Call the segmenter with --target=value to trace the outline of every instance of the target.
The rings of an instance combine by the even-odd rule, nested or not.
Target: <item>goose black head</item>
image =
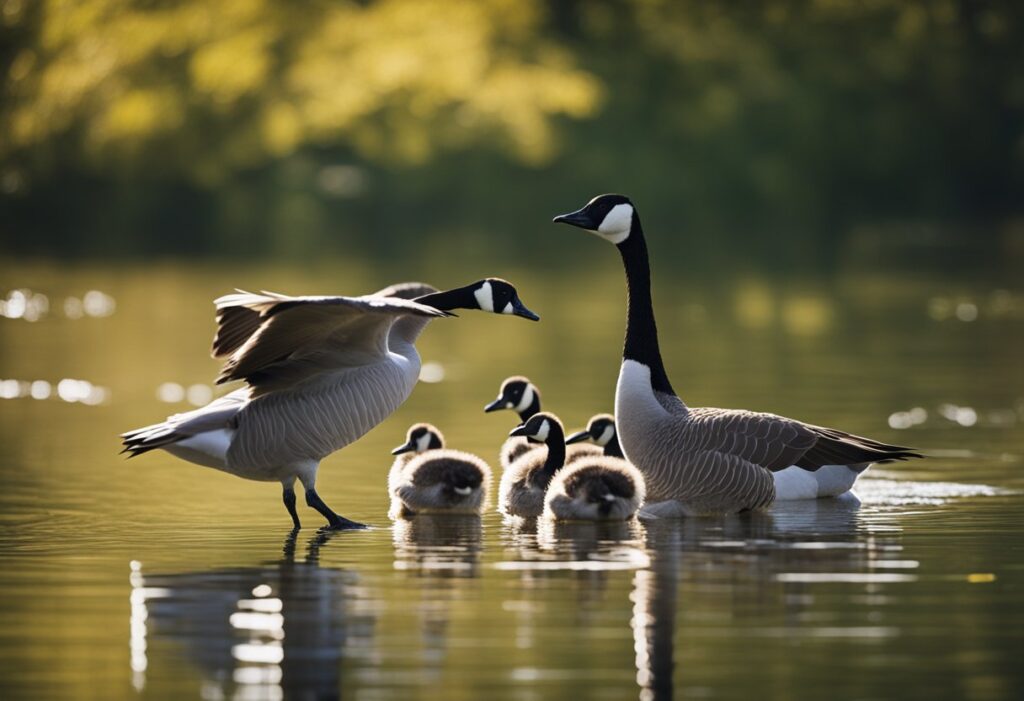
[[[552,221],[556,223],[566,223],[594,233],[616,245],[625,241],[631,233],[636,216],[635,207],[628,197],[618,194],[605,194],[596,197],[582,208],[574,212],[557,216]]]
[[[598,414],[591,418],[586,429],[573,434],[566,438],[566,445],[589,440],[604,448],[616,435],[615,421],[614,416],[607,414]]]
[[[516,288],[510,282],[497,278],[487,278],[476,283],[471,287],[477,308],[487,312],[516,315],[534,321],[539,321],[540,317],[526,307],[519,298]]]
[[[564,431],[561,423],[555,415],[545,412],[540,412],[531,417],[527,421],[510,432],[509,436],[524,436],[538,442],[553,444],[564,442]]]
[[[497,278],[487,278],[462,287],[425,295],[414,299],[419,303],[428,305],[447,312],[454,309],[476,309],[491,313],[515,315],[537,322],[540,317],[525,306],[519,298],[516,288],[510,282]]]
[[[444,447],[443,434],[434,426],[427,423],[414,424],[408,431],[406,443],[393,449],[390,453],[397,455],[412,451],[419,453],[435,449],[440,449]]]
[[[528,412],[532,415],[537,410],[529,411],[533,406],[540,407],[540,393],[536,386],[532,384],[528,378],[521,376],[512,376],[505,379],[500,389],[496,399],[484,407],[484,412],[492,412],[504,409],[513,410],[521,414]]]

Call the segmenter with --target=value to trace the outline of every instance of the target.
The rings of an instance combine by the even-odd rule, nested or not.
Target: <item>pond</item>
[[[740,516],[598,526],[578,524],[517,530],[491,510],[481,519],[420,518],[392,525],[384,486],[392,449],[417,420],[437,423],[453,446],[479,454],[497,467],[497,449],[516,421],[508,412],[482,413],[506,375],[526,374],[542,389],[544,404],[575,430],[593,413],[611,410],[622,335],[624,285],[610,255],[567,272],[495,267],[473,276],[325,262],[307,268],[254,266],[4,264],[0,269],[0,553],[0,683],[4,698],[184,698],[661,699],[672,698],[1008,699],[1024,697],[1024,443],[1024,293],[1018,281],[960,280],[919,271],[898,276],[844,273],[825,280],[771,280],[748,275],[710,281],[673,281],[655,265],[655,299],[672,383],[688,403],[770,411],[922,449],[928,460],[873,467],[858,485],[859,499],[792,503]],[[433,323],[419,343],[428,371],[406,405],[362,440],[323,462],[318,491],[339,513],[374,526],[370,531],[319,535],[314,512],[301,508],[306,527],[294,537],[276,485],[251,483],[156,452],[129,461],[119,455],[118,434],[210,400],[218,364],[207,356],[213,327],[211,299],[236,287],[303,293],[361,293],[420,275],[439,287],[463,284],[489,273],[512,280],[541,323],[470,313]]]

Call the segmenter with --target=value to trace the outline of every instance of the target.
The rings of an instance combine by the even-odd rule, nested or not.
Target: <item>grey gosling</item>
[[[292,297],[280,294],[239,292],[216,299],[218,327],[212,354],[226,360],[217,383],[242,380],[246,385],[196,410],[171,416],[166,421],[122,434],[124,450],[134,456],[160,447],[185,460],[252,480],[281,482],[284,501],[295,528],[300,527],[293,484],[297,478],[305,489],[305,502],[325,517],[331,530],[365,527],[335,513],[323,501],[314,488],[320,460],[353,442],[391,415],[407,398],[417,383],[421,362],[414,342],[432,319],[451,315],[453,309],[474,309],[538,320],[537,316],[522,304],[514,287],[504,280],[490,278],[442,292],[421,283],[405,283],[360,297],[324,296]]]
[[[627,459],[643,473],[648,490],[643,515],[674,516],[729,513],[768,506],[777,499],[834,496],[847,491],[871,463],[922,457],[908,448],[883,443],[840,431],[769,414],[738,410],[687,407],[676,394],[669,381],[660,352],[651,293],[650,263],[640,219],[634,204],[622,194],[599,195],[578,211],[553,218],[595,234],[616,246],[624,264],[628,292],[626,334],[616,392],[615,411],[618,437]]]
[[[541,411],[541,395],[539,389],[525,376],[510,376],[503,381],[496,399],[484,407],[484,411],[488,413],[505,409],[514,410],[520,418],[520,425],[524,424],[529,418]],[[499,452],[499,461],[503,470],[507,470],[514,461],[529,451],[539,447],[541,443],[524,436],[512,436],[504,442]],[[567,451],[566,461],[570,462],[583,455],[598,455],[601,451],[586,445],[575,445]]]
[[[396,456],[388,475],[388,494],[392,495],[396,486],[402,478],[404,468],[414,457],[427,451],[440,449],[444,447],[444,438],[439,429],[428,423],[417,423],[409,428],[406,435],[406,443],[392,450],[391,454]]]
[[[401,459],[408,453],[411,457],[401,465],[397,459],[389,477],[389,492],[392,499],[390,513],[392,519],[411,517],[418,513],[478,514],[484,509],[491,479],[491,469],[485,461],[468,453],[444,448],[444,440],[439,430],[429,424],[417,424],[409,430],[406,443],[391,451]]]
[[[566,444],[570,445],[589,440],[603,449],[603,455],[611,457],[624,458],[623,454],[617,438],[614,416],[610,414],[598,414],[591,417],[586,428],[566,438]]]
[[[541,448],[524,453],[503,472],[499,487],[499,510],[505,515],[523,518],[535,518],[540,516],[544,509],[544,496],[552,477],[564,466],[566,451],[563,428],[559,420],[552,413],[540,412],[531,417],[523,424],[512,430],[511,436],[526,436],[544,444]]]
[[[645,488],[643,476],[637,469],[621,458],[602,456],[583,457],[557,472],[550,482],[545,496],[544,517],[560,520],[618,521],[628,519],[635,515],[644,500]]]

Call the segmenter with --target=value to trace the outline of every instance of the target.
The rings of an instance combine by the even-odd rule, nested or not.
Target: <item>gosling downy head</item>
[[[586,429],[575,433],[566,438],[567,445],[589,440],[602,447],[608,445],[611,440],[615,438],[616,432],[614,415],[608,414],[598,414],[591,418]]]
[[[524,423],[511,431],[508,436],[524,436],[538,442],[551,444],[564,441],[564,431],[559,419],[552,414],[545,412],[541,412],[531,417]]]
[[[635,208],[628,197],[618,194],[605,194],[596,197],[581,209],[571,213],[556,216],[552,222],[569,224],[596,234],[616,245],[620,244],[627,240],[633,228],[634,221],[637,217]]]
[[[536,386],[527,378],[522,376],[512,376],[505,379],[502,384],[496,399],[484,407],[484,412],[492,412],[504,409],[516,411],[525,420],[539,411],[540,403],[540,393]]]
[[[391,452],[392,456],[410,452],[422,453],[428,450],[440,449],[444,447],[444,439],[439,429],[429,423],[419,423],[414,425],[408,430],[405,443],[395,448]]]

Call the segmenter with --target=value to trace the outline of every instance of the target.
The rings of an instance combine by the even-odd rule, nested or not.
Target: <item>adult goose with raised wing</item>
[[[657,516],[727,513],[767,506],[778,498],[807,498],[836,495],[848,490],[870,463],[921,457],[910,449],[765,413],[709,408],[690,408],[673,391],[663,364],[659,346],[651,293],[649,257],[640,219],[634,204],[625,196],[612,194],[596,197],[579,211],[555,217],[554,221],[569,224],[596,234],[618,247],[624,265],[628,292],[626,335],[616,392],[615,411],[618,437],[626,458],[643,473],[647,486],[647,503],[642,514]],[[794,479],[786,480],[781,473],[791,469]]]
[[[537,319],[520,301],[514,287],[506,281],[492,278],[443,292],[419,283],[400,284],[367,296],[290,297],[281,294],[240,292],[216,299],[219,327],[213,347],[213,356],[227,358],[217,383],[242,379],[247,385],[195,411],[175,415],[163,422],[122,434],[125,451],[134,456],[159,447],[190,462],[219,469],[247,479],[282,482],[284,503],[296,528],[300,525],[293,486],[296,478],[303,484],[307,504],[321,513],[335,530],[363,526],[338,515],[325,504],[314,489],[317,471],[321,459],[353,442],[393,413],[411,393],[420,372],[420,358],[414,344],[430,320],[450,315],[450,309],[476,309]]]

